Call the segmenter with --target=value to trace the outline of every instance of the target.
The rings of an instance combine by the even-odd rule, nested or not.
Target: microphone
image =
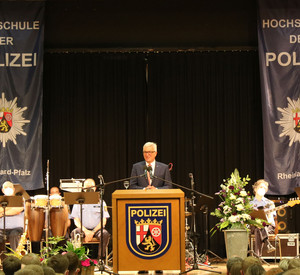
[[[192,173],[189,173],[189,176],[191,180],[191,189],[194,189],[194,178]]]
[[[99,181],[101,186],[102,185],[104,184],[104,179],[102,175],[98,175]]]

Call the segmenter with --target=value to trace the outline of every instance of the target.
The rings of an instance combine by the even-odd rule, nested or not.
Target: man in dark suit
[[[155,159],[157,155],[157,144],[152,142],[146,142],[143,147],[143,154],[145,161],[139,162],[134,164],[131,173],[131,177],[135,177],[130,180],[130,189],[168,189],[172,188],[171,180],[171,176],[169,170],[168,165],[158,162]],[[138,274],[147,274],[149,271],[139,271]],[[156,274],[161,274],[164,273],[160,270],[156,270]],[[142,175],[144,176],[136,177]]]
[[[147,142],[143,147],[143,154],[145,161],[139,162],[134,164],[131,173],[131,177],[139,176],[144,174],[146,176],[138,177],[134,178],[130,180],[130,189],[167,189],[172,188],[171,180],[171,176],[167,165],[156,161],[155,159],[157,155],[157,144],[152,142]]]

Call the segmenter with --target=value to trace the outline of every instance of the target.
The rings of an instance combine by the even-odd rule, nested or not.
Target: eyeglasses
[[[151,154],[155,153],[155,151],[143,151],[144,154]]]

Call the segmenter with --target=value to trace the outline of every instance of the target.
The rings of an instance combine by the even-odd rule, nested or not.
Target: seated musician
[[[99,204],[82,204],[82,226],[84,241],[87,242],[91,241],[93,237],[97,238],[100,242],[102,241],[101,232],[101,223],[100,219],[101,215],[100,208],[100,201]],[[99,244],[98,253],[98,260],[102,255],[102,259],[106,258],[105,257],[105,251],[109,241],[110,235],[106,229],[104,228],[108,218],[110,217],[107,208],[105,201],[103,201],[103,249],[101,252],[101,244]],[[77,234],[80,234],[81,225],[80,208],[80,204],[74,204],[72,211],[71,216],[74,220],[74,223],[77,228],[71,232],[71,236],[73,240],[75,239]],[[96,188],[95,187],[95,183],[93,179],[89,178],[84,181],[84,191],[87,192],[91,191],[95,192]]]
[[[20,238],[23,233],[24,223],[24,207],[6,207],[5,212],[5,230],[6,236],[9,241],[11,249],[16,250],[18,246]],[[7,180],[2,186],[2,191],[5,196],[15,196],[15,189],[13,183]],[[3,251],[5,246],[4,239],[4,228],[3,223],[4,225],[4,217],[3,219],[4,211],[2,206],[0,209],[0,235],[1,251]]]
[[[262,250],[265,243],[267,246],[267,253],[272,253],[275,249],[270,243],[268,238],[268,234],[274,234],[275,230],[275,224],[276,210],[267,215],[267,221],[271,224],[269,224],[263,228],[251,227],[251,233],[255,235],[255,240],[254,251],[258,256],[262,256]],[[276,207],[273,202],[265,197],[265,194],[268,190],[268,182],[262,179],[261,179],[254,183],[253,187],[253,191],[255,196],[251,203],[255,209],[261,209],[268,210]]]

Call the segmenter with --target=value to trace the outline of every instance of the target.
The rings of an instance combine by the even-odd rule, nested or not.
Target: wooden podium
[[[185,223],[184,200],[184,192],[178,189],[158,189],[154,190],[117,190],[112,194],[113,240],[113,272],[118,274],[118,271],[155,270],[176,270],[185,271]]]

